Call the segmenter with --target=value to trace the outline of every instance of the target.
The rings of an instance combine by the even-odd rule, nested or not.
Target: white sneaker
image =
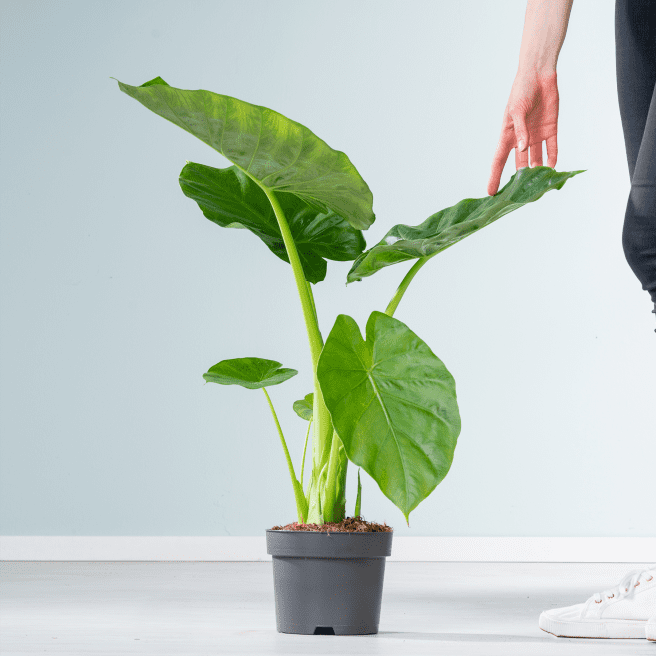
[[[656,641],[656,615],[655,615],[649,619],[646,624],[645,629],[645,635],[646,639],[652,641]]]
[[[615,588],[593,595],[585,603],[544,611],[539,617],[539,628],[558,637],[605,638],[645,638],[647,619],[656,615],[656,564],[648,566],[646,570],[636,570],[629,572]],[[656,626],[651,619],[650,627],[656,641]]]

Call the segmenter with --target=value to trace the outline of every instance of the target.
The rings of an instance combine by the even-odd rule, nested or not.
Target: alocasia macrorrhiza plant
[[[510,212],[536,200],[583,171],[559,172],[544,166],[520,169],[495,196],[465,200],[435,213],[418,226],[396,225],[368,251],[362,232],[374,223],[372,192],[346,155],[330,147],[306,127],[270,109],[214,92],[173,88],[159,77],[136,87],[118,82],[120,89],[147,108],[200,139],[234,164],[222,170],[188,161],[178,179],[184,194],[195,201],[208,219],[221,227],[247,229],[259,237],[274,254],[291,265],[309,341],[315,390],[293,405],[297,414],[308,422],[299,482],[280,425],[266,388],[284,382],[299,372],[274,361],[250,357],[222,360],[203,374],[206,381],[263,390],[274,418],[290,472],[299,523],[340,522],[345,516],[345,486],[348,460],[365,470],[403,514],[409,527],[409,513],[434,490],[450,470],[461,425],[454,379],[440,359],[417,334],[393,315],[411,280],[430,258]],[[367,321],[364,338],[353,318],[340,314],[324,342],[311,288],[326,277],[327,260],[354,261],[346,282],[358,281],[391,264],[415,260],[383,313],[374,310]],[[305,490],[302,482],[309,429],[313,428],[311,478]],[[360,515],[361,489],[359,473],[355,515]]]

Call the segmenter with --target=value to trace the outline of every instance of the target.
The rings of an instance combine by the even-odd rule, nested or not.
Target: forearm
[[[532,72],[536,71],[541,74],[549,74],[555,72],[559,53],[566,35],[569,18],[573,0],[527,0],[527,6],[519,58],[518,73]]]

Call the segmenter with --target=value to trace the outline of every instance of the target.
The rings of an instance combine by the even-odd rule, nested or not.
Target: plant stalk
[[[302,524],[306,521],[303,502],[306,500],[299,499],[297,484],[297,479],[294,470],[293,465],[278,418],[271,400],[265,387],[262,387],[272,414],[281,440],[288,466],[297,504],[298,519]]]
[[[313,440],[313,465],[318,473],[322,470],[323,466],[329,459],[331,450],[332,434],[333,430],[331,417],[325,405],[320,387],[315,374],[314,381],[314,396],[313,415],[316,417],[318,413],[323,423],[318,432],[317,425],[315,422],[315,440]],[[311,284],[306,281],[308,292],[313,309],[315,318],[318,326],[318,317]]]
[[[316,306],[314,300],[311,284],[311,283],[306,280],[306,284],[308,291],[308,295],[309,295],[313,310],[315,319],[316,320],[318,326],[318,316],[316,310]]]
[[[337,466],[340,441],[336,433],[333,433],[325,488],[323,505],[324,509],[324,522],[330,522],[335,521],[336,487],[337,479]]]
[[[430,255],[419,258],[408,272],[397,289],[385,312],[389,316],[393,316],[410,283],[421,268],[427,261],[436,255],[448,249],[457,242],[454,242],[445,248]]]
[[[345,495],[346,491],[346,480],[349,461],[344,448],[343,443],[339,440],[340,444],[338,451],[339,472],[336,478],[336,488],[340,493],[336,496],[334,521],[339,522],[345,518],[345,513],[346,499]]]
[[[432,255],[430,256],[426,256],[418,259],[408,272],[397,289],[385,312],[389,316],[393,316],[394,313],[398,306],[410,283],[414,277],[421,268]]]
[[[308,428],[306,435],[305,442],[302,459],[301,476],[300,483],[302,488],[303,485],[304,467],[307,445],[313,418],[310,418]]]
[[[305,277],[295,243],[288,224],[281,207],[273,191],[262,185],[256,180],[252,178],[265,193],[270,202],[277,220],[293,272],[301,304],[310,346],[314,387],[314,404],[313,408],[314,430],[313,449],[313,468],[316,475],[321,471],[322,463],[326,461],[329,456],[333,429],[331,418],[324,401],[316,374],[317,366],[323,345],[323,340],[320,332],[311,288]],[[312,494],[319,494],[318,487],[312,490]],[[309,521],[319,520],[320,516],[313,518],[308,517]],[[314,508],[316,504],[309,503]]]
[[[313,368],[316,372],[316,367],[323,345],[323,341],[320,333],[310,289],[305,277],[293,237],[279,203],[273,192],[264,186],[260,185],[270,201],[280,229],[293,272],[302,309],[310,346]]]

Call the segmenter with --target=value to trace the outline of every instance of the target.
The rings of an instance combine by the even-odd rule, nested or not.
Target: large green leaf
[[[383,239],[356,259],[347,276],[347,282],[357,281],[393,264],[436,254],[493,222],[504,215],[540,198],[548,191],[562,188],[566,180],[585,171],[557,172],[549,167],[539,166],[533,168],[525,167],[518,170],[509,181],[496,195],[475,199],[465,199],[432,215],[418,226],[396,225],[387,233]]]
[[[205,90],[186,90],[172,87],[159,77],[139,86],[131,86],[118,81],[120,89],[152,111],[192,134],[224,156],[269,190],[294,194],[320,212],[334,212],[345,218],[354,228],[365,230],[376,220],[372,209],[373,197],[369,188],[345,153],[333,149],[306,127],[271,109]]]
[[[283,368],[280,362],[251,357],[224,360],[211,367],[203,377],[206,381],[226,385],[239,385],[248,389],[258,389],[279,384],[296,375],[299,371]]]
[[[445,366],[422,340],[402,322],[375,310],[366,325],[366,342],[362,337],[356,322],[349,316],[339,315],[325,343],[318,363],[317,374],[324,399],[349,460],[361,467],[377,482],[382,492],[401,510],[408,521],[410,512],[444,479],[451,465],[461,425],[456,396],[455,381]]]
[[[181,171],[179,181],[184,194],[197,202],[205,217],[222,227],[248,229],[260,238],[275,255],[289,263],[289,259],[273,209],[264,191],[236,166],[218,169],[189,161]],[[281,194],[279,201],[292,233],[302,264],[305,278],[312,283],[320,282],[325,278],[327,266],[325,258],[340,261],[352,260],[362,252],[365,246],[365,241],[361,231],[355,229],[341,216],[334,212],[322,213],[309,206],[304,200],[291,194]]]
[[[313,416],[313,406],[314,394],[309,392],[302,400],[298,400],[293,403],[293,409],[299,417],[307,421],[311,420]]]

